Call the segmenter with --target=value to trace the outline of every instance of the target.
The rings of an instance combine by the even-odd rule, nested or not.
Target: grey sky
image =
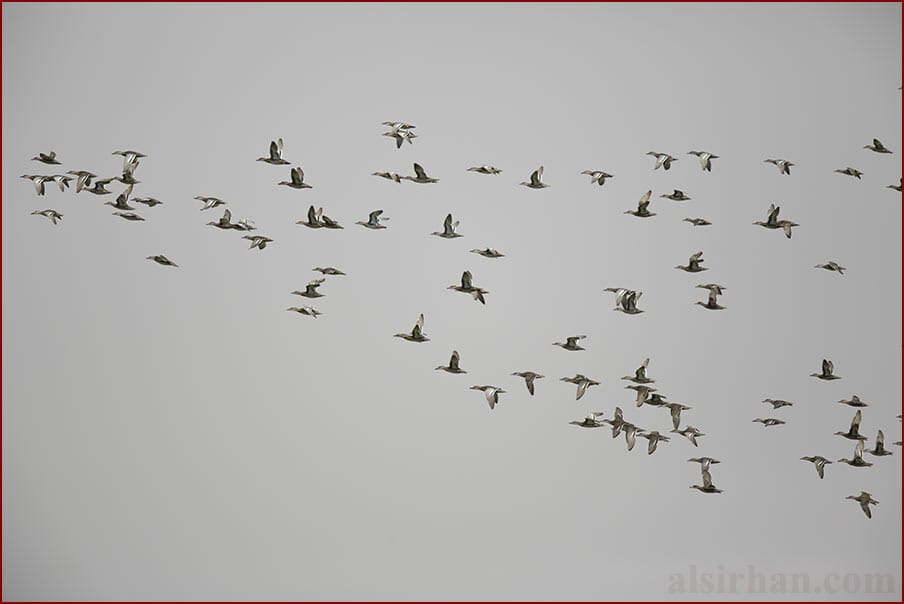
[[[847,428],[854,410],[835,401],[857,393],[867,402],[861,431],[872,439],[881,427],[889,444],[901,438],[901,195],[886,188],[901,176],[901,4],[255,5],[3,3],[3,582],[5,599],[662,599],[673,573],[741,571],[749,564],[772,573],[894,573],[894,594],[820,594],[824,598],[901,599],[901,448],[866,470],[833,463],[822,482],[800,456],[850,457],[852,443],[831,434]],[[668,412],[634,405],[623,380],[647,356],[659,392],[693,407],[682,419],[706,433],[697,449],[678,436],[647,457],[644,440],[630,453],[604,430],[580,430],[566,422],[620,405],[640,427],[668,431]],[[50,187],[42,198],[19,175],[86,169],[107,177],[120,173],[122,148],[144,151],[134,194],[164,200],[139,223],[123,222],[99,197]],[[252,252],[238,234],[205,227],[221,210],[201,211],[195,195],[217,196],[275,242]],[[284,311],[324,264],[349,273],[324,282],[317,320]],[[290,170],[254,161],[277,136],[314,189],[298,191],[276,185]],[[753,225],[774,201],[797,227],[792,239]],[[643,290],[638,317],[613,312],[609,285]],[[385,119],[416,123],[419,139],[397,151],[380,124]],[[489,293],[485,307],[448,289],[467,268]],[[378,169],[410,174],[416,160],[439,184],[396,184],[370,175]],[[722,495],[701,495],[694,454],[720,458],[711,473]],[[312,202],[346,228],[315,231],[296,225]],[[577,371],[603,382],[578,402],[561,378]],[[727,286],[719,313],[698,308],[707,281]],[[391,336],[411,328],[422,311],[429,342],[415,345]],[[644,221],[624,214],[650,188],[656,217]],[[472,384],[497,384],[508,390],[492,413]],[[845,496],[863,490],[880,500],[870,521]],[[450,210],[460,222],[461,239],[430,237]],[[701,249],[710,270],[695,276],[673,269]],[[375,233],[353,224],[380,207],[392,220]],[[542,163],[550,189],[535,191],[517,185]],[[572,334],[587,334],[586,351],[571,353],[550,345]],[[461,352],[462,377],[434,371],[455,349]],[[822,358],[833,358],[840,381],[811,379]],[[511,371],[543,372],[533,399]],[[650,149],[679,157],[670,171],[654,170]],[[690,148],[716,152],[712,173],[703,173]],[[578,172],[598,168],[616,176],[600,188]],[[28,158],[54,148],[64,165],[47,167]],[[467,173],[465,168],[488,162],[504,170],[497,177]],[[28,213],[47,207],[65,214],[59,226]],[[875,136],[896,153],[882,156],[861,148]],[[762,159],[782,157],[796,163],[788,177]],[[508,255],[493,261],[467,251],[488,245]],[[160,252],[181,265],[169,270],[143,259]],[[843,276],[812,268],[830,259],[849,268]],[[676,187],[693,198],[684,204],[658,198]],[[773,412],[761,399],[792,399],[796,406]],[[750,420],[773,415],[789,424],[766,429]],[[861,181],[832,172],[847,165],[865,172]],[[694,228],[681,218],[705,216],[714,226]]]

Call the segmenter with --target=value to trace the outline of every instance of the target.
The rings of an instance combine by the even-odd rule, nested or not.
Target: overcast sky
[[[893,574],[893,593],[824,593],[819,598],[901,600],[901,540],[901,408],[901,194],[886,187],[901,177],[901,4],[302,4],[3,4],[3,583],[5,599],[699,599],[707,594],[673,591],[693,573],[808,573],[816,587],[829,575]],[[678,434],[648,457],[644,439],[630,452],[606,430],[582,430],[567,422],[621,405],[629,422],[665,433],[672,427],[667,410],[636,406],[624,380],[647,357],[658,392],[692,407],[681,419],[705,432],[696,448]],[[106,197],[48,187],[42,198],[22,176],[84,169],[106,177],[120,174],[122,148],[143,152],[133,195],[164,201],[133,223],[114,215]],[[855,409],[837,403],[855,393],[868,403],[860,431],[872,440],[881,428],[894,454],[865,469],[834,463],[821,481],[801,456],[851,457],[854,443],[832,434],[847,429]],[[240,233],[206,226],[222,209],[201,212],[196,196],[217,196],[274,242],[251,251]],[[278,136],[313,189],[280,187],[290,168],[255,161]],[[607,286],[642,290],[639,316],[617,313]],[[798,226],[791,237],[756,226],[773,202]],[[348,274],[327,279],[314,302],[293,296],[327,264]],[[346,227],[313,231],[297,224],[312,203]],[[420,162],[437,184],[395,183],[370,175],[377,170],[409,174]],[[488,293],[486,306],[449,289],[466,269]],[[384,133],[386,120],[411,122],[419,138],[399,149]],[[695,454],[719,458],[711,473],[719,495],[688,489],[702,480]],[[702,310],[700,282],[725,285],[721,312]],[[813,599],[813,594],[749,594],[745,582],[717,599]],[[574,386],[558,379],[580,372],[601,382],[576,403]],[[429,343],[409,343],[392,335],[410,330],[422,312]],[[673,268],[701,249],[709,271],[694,275]],[[458,240],[432,237],[449,211],[460,221]],[[653,191],[650,220],[624,215],[648,189]],[[383,208],[389,229],[371,232],[353,223]],[[869,521],[848,496],[863,490],[879,501]],[[495,411],[470,385],[503,386]],[[465,376],[434,371],[458,349]],[[654,170],[650,149],[678,157],[670,171]],[[512,371],[542,372],[534,398]],[[823,358],[833,359],[839,381],[814,380]],[[551,344],[580,333],[586,350],[570,353]],[[547,190],[518,186],[543,164]],[[703,172],[691,149],[717,153],[711,173]],[[614,174],[601,188],[579,173],[588,168]],[[49,167],[28,158],[53,149],[63,164]],[[324,314],[316,319],[285,310],[309,302]],[[65,215],[57,226],[29,212],[50,208]],[[885,156],[863,149],[875,136],[896,153]],[[792,160],[792,175],[781,175],[765,158]],[[844,275],[813,268],[831,259],[848,268]],[[760,401],[768,396],[796,403],[776,412]],[[504,170],[494,177],[465,171],[484,163]],[[489,246],[507,255],[489,260],[468,251]],[[659,198],[675,188],[692,197],[683,204]],[[166,268],[144,258],[163,253],[180,267]],[[849,165],[864,172],[861,181],[832,171]],[[751,419],[782,418],[787,425],[765,428]],[[693,227],[685,217],[706,217],[713,226]]]

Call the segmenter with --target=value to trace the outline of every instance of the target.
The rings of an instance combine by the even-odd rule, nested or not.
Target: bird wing
[[[541,165],[538,169],[531,173],[530,180],[532,185],[536,186],[540,184],[543,171],[543,167]]]
[[[861,411],[857,410],[852,420],[850,430],[850,434],[858,434],[861,421],[862,417]]]
[[[710,488],[713,486],[712,482],[712,478],[710,473],[708,469],[702,469],[702,474],[703,484],[704,488]]]
[[[864,447],[864,440],[858,440],[855,446],[854,455],[854,460],[862,460]]]
[[[531,375],[525,379],[525,380],[527,388],[529,392],[532,397],[534,394],[534,380],[535,376]]]
[[[415,327],[420,334],[422,330],[424,322],[424,315],[420,314],[417,320]]]
[[[308,224],[315,224],[319,222],[315,208],[312,204],[308,211]]]
[[[680,423],[680,418],[681,410],[680,406],[674,405],[670,406],[672,420],[674,429],[677,430]]]
[[[443,224],[444,234],[447,235],[454,233],[453,220],[451,212],[445,218]]]
[[[586,391],[590,384],[588,380],[581,380],[577,386],[576,396],[576,400],[580,400]]]
[[[460,357],[458,351],[453,351],[450,359],[449,366],[452,369],[459,369],[459,361]]]
[[[227,208],[224,212],[224,213],[220,221],[223,224],[229,224],[231,221],[231,211]]]
[[[461,287],[464,289],[472,289],[472,274],[468,271],[464,271],[461,278]]]
[[[414,163],[413,165],[415,173],[418,179],[426,179],[428,178],[422,166],[418,163]]]
[[[291,180],[293,184],[298,185],[302,184],[303,180],[303,173],[300,168],[293,168],[290,172]]]
[[[884,435],[882,431],[883,430],[879,430],[876,437],[876,450],[882,450],[884,447]]]
[[[368,222],[375,225],[379,223],[379,217],[383,212],[383,210],[375,210],[369,214]]]
[[[643,194],[638,203],[638,211],[642,211],[649,205],[652,192],[653,191],[649,190],[644,194]]]
[[[822,373],[825,375],[830,375],[833,370],[833,365],[831,361],[823,359],[822,364]]]
[[[275,141],[271,141],[270,145],[269,150],[270,159],[276,160],[280,159],[281,151],[281,146],[276,143]]]
[[[777,218],[781,207],[778,207],[771,203],[768,213],[767,224],[774,224],[777,222]]]
[[[860,505],[862,509],[868,518],[871,518],[871,511],[869,507],[869,499],[863,500],[862,498],[860,501]]]

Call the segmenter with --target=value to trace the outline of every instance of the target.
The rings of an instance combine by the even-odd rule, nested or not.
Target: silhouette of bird
[[[341,276],[347,274],[340,270],[333,267],[316,267],[312,270],[323,273],[322,274],[326,275],[337,275]]]
[[[282,181],[277,184],[280,185],[284,185],[296,189],[312,188],[312,186],[304,182],[304,173],[301,167],[295,167],[290,170],[290,181]]]
[[[135,208],[128,204],[128,199],[131,194],[133,185],[128,185],[117,197],[115,202],[104,202],[105,205],[110,205],[117,209],[124,210],[132,210]]]
[[[30,180],[31,180],[35,188],[37,195],[42,196],[45,194],[45,183],[53,179],[51,176],[37,175],[23,175],[19,177]]]
[[[212,209],[226,204],[227,203],[218,198],[212,197],[199,196],[195,196],[194,199],[200,201],[204,204],[200,211]]]
[[[385,229],[387,225],[381,224],[381,217],[383,210],[381,209],[370,212],[367,222],[361,221],[357,221],[356,223],[372,230]],[[389,217],[382,217],[382,220],[389,220]]]
[[[604,422],[597,419],[603,413],[593,412],[586,416],[583,420],[577,421],[570,421],[569,424],[574,425],[585,428],[599,428],[603,426]]]
[[[587,175],[591,176],[591,183],[595,183],[602,186],[607,178],[614,178],[613,175],[607,173],[602,171],[596,170],[585,170],[580,173],[583,175]]]
[[[496,386],[476,386],[476,385],[469,388],[475,390],[480,390],[484,392],[486,399],[491,410],[493,410],[499,401],[499,394],[507,392],[506,391]]]
[[[778,220],[777,217],[780,211],[780,207],[771,204],[769,210],[767,220],[766,222],[756,221],[752,224],[771,229],[781,229],[785,232],[786,237],[790,239],[792,235],[792,227],[800,226],[798,224],[787,220]]]
[[[839,463],[845,463],[853,467],[869,467],[873,465],[871,462],[867,462],[863,459],[864,441],[862,440],[858,440],[855,445],[854,455],[852,459],[847,459],[843,458],[838,460]]]
[[[713,154],[705,151],[689,151],[688,154],[697,156],[700,162],[703,171],[711,172],[711,160],[719,158],[719,156]]]
[[[791,402],[779,399],[765,399],[761,402],[771,404],[774,410],[787,406],[792,406],[794,402]]]
[[[269,148],[269,156],[258,158],[257,161],[263,161],[272,165],[287,165],[290,163],[282,158],[283,146],[284,146],[283,141],[280,137],[277,141],[271,141]]]
[[[826,270],[838,272],[839,274],[843,274],[844,270],[848,270],[846,268],[841,266],[834,261],[830,261],[823,264],[819,264],[815,265],[815,268],[821,268]]]
[[[653,191],[649,190],[641,196],[636,210],[627,210],[623,213],[633,215],[637,217],[645,218],[655,216],[656,214],[648,210],[652,193]]]
[[[506,256],[497,250],[489,247],[484,249],[473,249],[469,251],[476,253],[484,257],[489,258],[498,258]]]
[[[664,406],[670,409],[670,413],[673,425],[673,429],[675,430],[679,429],[681,412],[691,409],[691,407],[680,403],[668,403],[664,405]]]
[[[674,268],[693,273],[696,272],[701,272],[708,269],[701,266],[703,259],[703,252],[700,251],[690,255],[687,266],[679,265]]]
[[[61,162],[57,160],[55,151],[51,151],[48,153],[40,153],[36,156],[30,159],[46,164],[51,165],[59,165]]]
[[[761,419],[763,418],[759,418],[752,420],[755,423],[763,423],[764,427],[768,427],[785,424],[786,422],[782,420],[773,418],[769,418]]]
[[[83,188],[91,186],[91,180],[97,176],[90,172],[81,170],[75,171],[70,170],[66,173],[77,177],[76,178],[76,193],[80,192]]]
[[[456,238],[463,236],[455,231],[459,224],[459,221],[453,221],[452,214],[448,213],[444,220],[443,227],[443,231],[430,233],[433,235],[445,238]]]
[[[689,462],[701,463],[701,470],[708,470],[711,464],[716,464],[721,463],[720,461],[709,457],[697,457],[686,460]]]
[[[680,430],[674,428],[671,432],[677,433],[686,438],[696,447],[698,444],[696,438],[699,437],[705,436],[705,434],[701,432],[693,426],[686,426],[685,428]]]
[[[899,184],[897,185],[887,185],[886,188],[889,188],[897,191],[900,192],[902,191],[902,179],[899,178]]]
[[[654,169],[658,169],[661,167],[665,170],[669,170],[673,161],[677,161],[677,159],[668,154],[664,153],[660,153],[655,151],[650,151],[645,154],[648,155],[653,155],[656,159],[656,163]]]
[[[884,446],[884,435],[882,430],[878,430],[877,435],[875,440],[875,444],[874,449],[867,451],[871,454],[875,456],[886,456],[893,455],[893,452],[886,450]],[[862,443],[864,441],[858,441]]]
[[[712,478],[710,473],[708,469],[702,469],[702,475],[703,485],[691,485],[690,489],[691,488],[697,489],[701,492],[706,493],[722,493],[723,491],[715,487],[712,482]]]
[[[872,516],[869,506],[872,505],[879,505],[878,501],[873,499],[870,493],[863,491],[857,496],[850,495],[845,498],[857,501],[867,518],[871,518]]]
[[[154,207],[163,204],[163,202],[158,200],[154,198],[143,198],[137,197],[132,199],[132,201],[145,205],[149,207]]]
[[[683,221],[689,222],[694,226],[708,226],[712,224],[712,223],[702,218],[684,218]]]
[[[299,307],[291,307],[287,308],[287,311],[292,311],[301,314],[309,316],[315,318],[323,313],[310,306],[303,306]]]
[[[386,179],[391,180],[397,183],[400,183],[401,179],[400,175],[396,173],[392,172],[373,172],[372,175],[381,177]]]
[[[878,139],[874,138],[871,145],[866,145],[862,148],[869,149],[877,153],[889,154],[894,153],[885,147]]]
[[[429,177],[422,166],[417,163],[413,164],[415,176],[399,176],[403,179],[418,183],[433,183],[438,182],[439,179]]]
[[[49,219],[52,223],[52,224],[56,225],[58,220],[62,220],[63,215],[55,210],[51,209],[46,209],[42,211],[35,211],[31,212],[31,215],[40,215],[45,217]]]
[[[816,469],[818,475],[820,479],[824,479],[824,471],[825,465],[834,463],[821,456],[805,456],[800,458],[800,459],[805,461],[812,462]]]
[[[482,165],[484,166],[470,167],[466,171],[477,172],[475,173],[496,175],[503,171],[491,165]]]
[[[726,308],[717,303],[717,296],[721,295],[722,287],[717,285],[713,287],[697,286],[698,287],[704,287],[710,291],[706,302],[696,301],[695,304],[700,305],[709,310],[721,310]]]
[[[763,161],[766,163],[770,163],[778,167],[780,174],[790,175],[790,167],[796,165],[789,161],[782,159],[767,159]]]
[[[251,241],[251,244],[248,249],[252,249],[256,247],[261,250],[265,249],[268,244],[274,241],[268,237],[257,235],[252,236],[250,235],[246,235],[241,238]]]
[[[312,281],[307,284],[304,291],[299,291],[297,290],[290,293],[309,298],[316,298],[325,296],[317,291],[319,287],[325,280],[325,278],[321,278]]]
[[[454,374],[461,374],[468,373],[464,370],[460,369],[459,365],[460,357],[459,353],[457,351],[453,350],[448,366],[439,366],[434,369],[437,370],[442,370]]]
[[[853,395],[850,400],[844,400],[844,399],[837,401],[841,404],[845,404],[852,407],[858,407],[860,408],[869,406],[868,404],[860,400],[859,395]]]
[[[668,442],[670,439],[670,437],[661,434],[657,431],[650,432],[644,432],[640,434],[640,436],[648,439],[648,450],[647,448],[648,455],[652,454],[656,449],[659,441]]]
[[[584,339],[588,336],[584,335],[580,335],[578,336],[571,336],[566,338],[566,342],[554,342],[553,344],[561,347],[566,350],[575,351],[581,350],[585,350],[584,348],[577,344],[578,340]]]
[[[580,400],[590,386],[599,385],[599,382],[580,374],[575,374],[575,377],[565,377],[561,378],[561,381],[568,382],[577,385],[576,394],[576,400]]]
[[[825,359],[823,359],[821,367],[821,374],[813,373],[809,376],[816,377],[823,380],[830,380],[841,379],[841,377],[833,374],[834,366],[832,361]]]
[[[231,211],[227,208],[224,212],[223,216],[219,220],[215,221],[211,221],[206,224],[212,226],[225,230],[229,230],[233,229],[235,225],[231,221]]]
[[[459,292],[471,294],[472,297],[483,304],[485,304],[485,299],[484,294],[490,293],[488,291],[478,287],[473,286],[472,281],[472,275],[470,271],[463,271],[461,279],[461,285],[451,285],[446,289],[452,289]]]
[[[550,185],[542,182],[541,180],[544,169],[542,165],[539,168],[531,173],[529,181],[523,181],[518,184],[534,189],[540,189],[549,187]]]
[[[395,334],[394,337],[399,337],[408,341],[419,342],[430,341],[423,332],[424,315],[420,314],[416,323],[410,333],[403,333]]]
[[[147,256],[146,259],[153,261],[161,265],[165,266],[174,267],[178,267],[178,265],[172,261],[162,254]]]
[[[665,194],[660,195],[660,197],[668,199],[675,201],[687,201],[691,199],[690,197],[686,195],[683,191],[674,188],[673,193],[667,195]]]
[[[834,172],[854,177],[860,180],[863,174],[864,173],[856,169],[849,167],[844,168],[846,169],[838,169],[834,170]]]
[[[856,440],[861,442],[867,439],[866,437],[859,434],[859,427],[861,423],[862,417],[861,411],[858,408],[853,417],[849,430],[846,432],[837,431],[833,434],[841,436],[850,440]]]
[[[635,371],[634,376],[624,376],[620,379],[631,381],[638,384],[654,383],[655,380],[648,378],[646,374],[646,370],[649,364],[650,360],[649,358],[645,358],[643,362]]]
[[[515,372],[510,375],[521,377],[525,380],[526,387],[531,396],[533,396],[535,391],[534,383],[536,379],[541,379],[545,377],[544,375],[530,371],[526,371],[522,372]]]

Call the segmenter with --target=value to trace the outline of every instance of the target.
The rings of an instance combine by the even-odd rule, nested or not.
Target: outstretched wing
[[[419,179],[426,179],[428,178],[422,166],[418,163],[414,163],[413,165],[416,176]]]

